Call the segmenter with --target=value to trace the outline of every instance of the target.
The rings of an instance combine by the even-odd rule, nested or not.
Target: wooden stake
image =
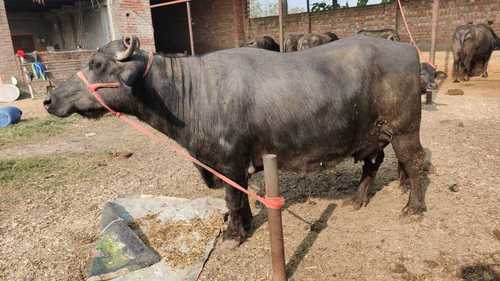
[[[267,209],[270,235],[273,276],[273,281],[285,281],[287,280],[285,268],[285,259],[282,223],[282,218],[281,209]],[[278,179],[278,168],[276,155],[265,155],[263,158],[266,193],[267,197],[280,197],[280,191]]]

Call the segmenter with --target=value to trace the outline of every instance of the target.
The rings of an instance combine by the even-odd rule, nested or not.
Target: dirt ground
[[[392,149],[388,148],[385,161],[379,172],[369,205],[356,212],[342,204],[354,192],[360,176],[361,166],[348,159],[334,169],[304,177],[288,173],[281,173],[281,186],[288,205],[283,213],[287,270],[291,280],[476,280],[494,280],[493,272],[500,267],[500,77],[496,74],[488,80],[477,78],[467,83],[455,84],[446,82],[435,97],[433,106],[424,106],[421,137],[423,144],[431,153],[433,168],[426,181],[428,213],[418,218],[400,218],[400,211],[408,199],[407,194],[401,194],[397,181],[397,163]],[[91,250],[96,240],[101,209],[107,201],[124,194],[142,193],[193,198],[203,196],[223,197],[223,191],[206,189],[193,165],[161,148],[110,117],[97,121],[77,118],[60,133],[46,137],[32,137],[17,143],[0,145],[0,161],[7,163],[36,163],[23,166],[25,174],[5,176],[0,182],[0,280],[12,281],[23,280],[84,280]],[[200,280],[271,280],[269,241],[265,212],[254,205],[255,231],[247,241],[235,250],[215,249],[207,263]],[[47,118],[39,100],[17,102],[28,118]],[[460,88],[466,93],[462,96],[445,96],[447,88]],[[263,175],[258,175],[251,183],[257,186],[261,184]],[[119,156],[127,152],[134,153],[130,158]],[[15,171],[20,165],[8,166]]]

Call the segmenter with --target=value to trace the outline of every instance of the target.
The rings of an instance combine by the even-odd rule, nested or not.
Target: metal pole
[[[437,26],[438,21],[439,7],[439,0],[434,0],[433,4],[432,15],[432,29],[431,40],[430,55],[430,59],[431,63],[435,65],[436,49]]]
[[[306,0],[307,8],[308,25],[308,33],[311,33],[312,31],[311,22],[310,5],[310,0]]]
[[[283,237],[282,220],[281,209],[267,209],[268,217],[270,235],[273,276],[273,281],[287,281],[285,267],[284,244]],[[280,191],[278,179],[278,168],[276,155],[268,154],[263,157],[264,170],[265,184],[267,197],[280,197]]]
[[[279,20],[279,34],[280,48],[280,52],[283,52],[284,50],[284,45],[283,47],[284,42],[283,27],[283,0],[278,0],[278,4]]]
[[[188,24],[190,41],[191,55],[195,55],[194,43],[192,25],[191,12],[190,1],[187,1],[186,3],[188,20]]]

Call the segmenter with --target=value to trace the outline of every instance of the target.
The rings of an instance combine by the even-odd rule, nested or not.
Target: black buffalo
[[[284,38],[284,52],[293,52],[297,51],[298,43],[299,39],[305,34],[300,34],[288,33],[290,34],[286,34]]]
[[[424,93],[430,92],[437,89],[437,86],[436,79],[444,79],[448,76],[443,72],[441,71],[437,71],[433,66],[428,63],[424,62],[425,63],[421,63],[421,72],[420,70],[422,94],[426,94]]]
[[[384,41],[362,36],[356,36],[300,52],[300,56],[293,54],[280,54],[254,48],[238,48],[213,52],[209,54],[182,58],[154,56],[150,71],[143,78],[149,57],[148,53],[138,49],[139,43],[136,37],[113,41],[97,51],[82,71],[90,82],[120,82],[120,88],[99,89],[102,97],[112,109],[138,117],[183,146],[190,154],[244,186],[248,183],[250,165],[262,170],[262,156],[267,153],[278,154],[280,169],[305,172],[316,170],[350,156],[364,162],[359,189],[353,199],[354,206],[358,208],[368,203],[368,190],[384,157],[384,148],[391,143],[399,163],[401,182],[409,178],[411,186],[409,200],[403,210],[405,214],[417,214],[426,210],[423,190],[419,175],[424,155],[420,140],[421,105],[420,98],[419,58],[415,49],[407,44]],[[66,117],[74,113],[96,118],[107,112],[94,98],[78,78],[73,77],[54,89],[43,103],[48,112],[59,117]],[[224,237],[241,242],[253,223],[248,198],[235,189],[226,186],[225,197],[229,211],[229,223]],[[213,178],[207,171],[199,169],[208,186],[213,186]]]
[[[400,41],[400,38],[398,32],[393,29],[385,29],[371,30],[363,29],[359,31],[358,30],[358,34],[368,36],[381,38],[393,41]]]
[[[311,33],[303,35],[298,41],[297,46],[297,50],[299,51],[311,48],[330,42],[338,40],[337,34],[330,32],[324,34],[320,33]]]
[[[452,44],[454,59],[454,82],[458,82],[458,77],[462,74],[465,81],[469,80],[469,77],[482,75],[482,77],[488,77],[487,67],[492,53],[494,50],[500,47],[500,41],[498,37],[488,24],[466,24],[461,26],[457,27],[453,35],[453,46]]]
[[[268,36],[260,36],[262,37],[257,37],[253,40],[245,44],[246,47],[251,47],[269,50],[278,52],[280,51],[280,47],[279,45],[272,37]]]

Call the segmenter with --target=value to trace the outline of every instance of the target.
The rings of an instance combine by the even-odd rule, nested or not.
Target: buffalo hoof
[[[223,244],[228,244],[225,246],[229,245],[238,244],[235,246],[239,246],[244,241],[247,236],[247,232],[241,225],[240,227],[231,229],[228,225],[228,229],[225,230],[223,234]]]
[[[352,205],[354,210],[358,210],[362,208],[360,207],[366,207],[368,204],[368,199],[360,199],[354,198],[356,199],[352,200]]]
[[[243,228],[245,233],[247,233],[251,231],[253,226],[253,222],[252,224],[253,219],[251,216],[250,219],[244,219]]]
[[[460,80],[456,79],[452,82],[455,83],[459,83],[459,81]]]
[[[223,250],[232,250],[238,248],[240,246],[241,242],[237,240],[231,239],[227,240],[223,240],[220,247]]]
[[[368,204],[368,199],[358,199],[357,195],[356,197],[353,198],[345,201],[342,204],[342,206],[353,206],[351,207],[355,210],[358,210],[362,208],[360,207],[366,207]]]
[[[406,182],[400,182],[399,185],[400,191],[401,189],[401,194],[407,194],[409,190],[409,187]]]
[[[425,204],[421,204],[417,205],[408,204],[403,208],[402,213],[402,215],[405,216],[420,215],[427,210]]]
[[[488,78],[488,74],[486,73],[481,76],[484,78]]]

